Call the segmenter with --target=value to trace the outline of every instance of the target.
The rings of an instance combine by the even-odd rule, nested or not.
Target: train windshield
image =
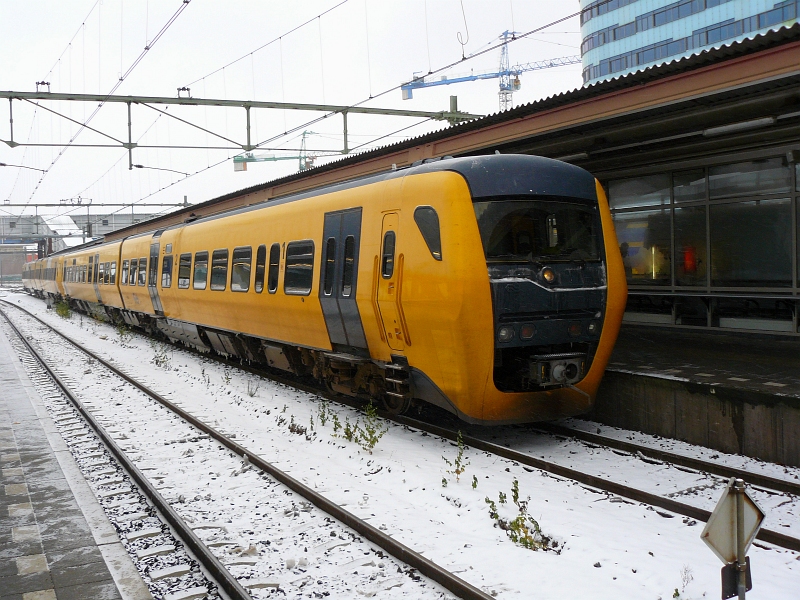
[[[596,207],[564,201],[541,200],[503,200],[473,202],[487,262],[511,262],[582,261],[599,260],[600,227]]]

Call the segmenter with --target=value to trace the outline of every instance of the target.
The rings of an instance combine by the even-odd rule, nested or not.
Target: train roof
[[[495,154],[460,158],[447,157],[420,161],[410,166],[374,175],[312,189],[300,193],[274,198],[243,207],[187,221],[193,223],[200,223],[326,194],[411,175],[435,172],[456,172],[463,176],[468,186],[473,200],[501,197],[526,196],[545,196],[566,197],[589,201],[596,201],[595,178],[585,169],[568,163],[544,157],[518,154],[510,155]],[[165,227],[163,231],[183,227],[188,223],[183,223]],[[130,238],[152,235],[151,231],[135,235]]]

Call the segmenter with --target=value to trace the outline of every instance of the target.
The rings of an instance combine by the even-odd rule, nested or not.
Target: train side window
[[[344,261],[342,283],[342,297],[349,297],[352,292],[353,277],[355,262],[355,241],[354,236],[351,235],[346,237],[344,249]]]
[[[123,260],[120,275],[121,279],[120,284],[123,285],[127,285],[128,281],[130,264],[130,260]]]
[[[105,272],[103,280],[104,284],[109,284],[110,282],[111,263],[106,261],[105,266]]]
[[[332,293],[335,275],[336,249],[336,241],[334,237],[329,237],[326,243],[326,252],[325,271],[323,289],[323,294],[329,297]]]
[[[384,237],[382,259],[382,268],[381,270],[383,278],[389,279],[393,276],[394,263],[395,245],[396,237],[395,232],[390,230],[386,232]]]
[[[231,291],[240,292],[248,292],[250,285],[250,281],[252,258],[252,247],[238,247],[233,250],[231,270]]]
[[[158,262],[157,258],[151,258],[150,265],[148,281],[148,286],[153,286],[154,288],[157,284],[158,274]]]
[[[274,243],[270,248],[268,278],[268,290],[270,294],[274,294],[278,287],[279,274],[280,256],[280,244]]]
[[[414,216],[415,221],[434,259],[438,261],[442,260],[441,242],[440,233],[440,225],[438,215],[435,209],[429,206],[420,206],[415,209]]]
[[[138,286],[145,286],[147,283],[147,257],[140,257],[138,264]]]
[[[110,284],[115,284],[116,282],[116,273],[117,263],[118,262],[115,261],[111,262],[110,279]]]
[[[129,285],[136,285],[137,274],[138,270],[138,259],[132,259],[130,264]]]
[[[185,254],[181,254],[179,259],[178,286],[179,289],[186,289],[190,286],[191,268],[191,253],[187,253]]]
[[[223,291],[226,289],[228,264],[228,249],[219,249],[212,252],[211,277],[210,290]]]
[[[88,271],[88,276],[87,281],[88,283],[92,283],[92,278],[93,262],[94,258],[93,256],[89,256]]]
[[[266,262],[266,245],[260,245],[257,250],[256,265],[256,269],[254,287],[256,293],[262,293],[264,285]]]
[[[313,278],[314,243],[310,240],[289,242],[286,249],[284,281],[284,292],[288,295],[308,295],[311,291]]]
[[[173,259],[173,255],[163,257],[162,265],[161,282],[161,288],[167,288],[171,287],[172,275]]]
[[[104,284],[105,280],[105,263],[99,263],[99,265],[97,281],[98,284]]]
[[[193,289],[203,290],[207,288],[208,266],[208,261],[209,255],[207,251],[195,253],[195,262],[193,276]]]

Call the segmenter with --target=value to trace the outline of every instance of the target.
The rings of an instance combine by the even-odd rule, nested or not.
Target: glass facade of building
[[[741,40],[783,26],[790,26],[797,22],[800,15],[800,0],[688,0],[581,0],[581,20],[583,72],[583,84],[591,84],[698,53],[702,50]]]
[[[800,211],[800,164],[795,163],[793,153],[784,155],[676,170],[605,182],[630,291],[625,320],[638,322],[797,333],[798,253],[798,217]]]

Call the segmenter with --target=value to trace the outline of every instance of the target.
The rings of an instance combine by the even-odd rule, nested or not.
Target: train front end
[[[487,383],[483,409],[484,422],[518,422],[544,420],[589,412],[620,327],[627,294],[624,271],[604,192],[591,174],[573,165],[545,158],[529,156],[491,157],[495,181],[479,181],[467,174],[490,283],[493,312],[493,344],[494,362],[491,381]]]

